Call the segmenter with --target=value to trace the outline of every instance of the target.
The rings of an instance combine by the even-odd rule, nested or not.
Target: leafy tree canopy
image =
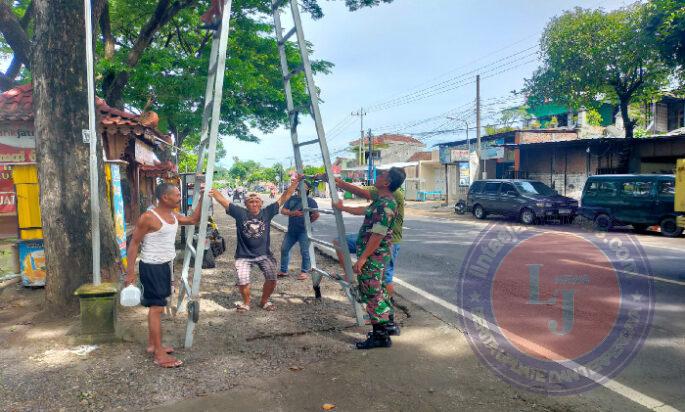
[[[541,39],[541,49],[543,64],[527,82],[526,89],[533,105],[551,100],[558,104],[565,104],[575,109],[583,105],[591,106],[597,99],[619,103],[626,128],[626,137],[632,137],[634,125],[628,114],[628,105],[633,101],[640,101],[654,98],[666,84],[671,71],[661,57],[653,39],[645,31],[647,17],[646,8],[639,3],[630,7],[610,12],[577,8],[553,19],[546,28]]]
[[[683,82],[685,83],[685,3],[681,0],[652,0],[646,5],[647,13],[647,33],[653,37],[663,56],[672,66],[676,66]]]
[[[211,34],[200,29],[200,16],[209,6],[210,0],[93,0],[93,8],[98,31],[96,39],[98,92],[110,105],[135,111],[154,110],[160,115],[160,129],[173,133],[179,146],[188,138],[189,147],[196,147],[199,141],[211,42]],[[255,130],[268,133],[287,122],[281,72],[271,13],[271,0],[234,0],[230,19],[231,30],[221,110],[220,134],[247,141],[257,141]],[[29,72],[32,34],[33,8],[31,0],[16,0],[11,2],[0,2],[0,55],[12,56],[13,62],[5,74],[0,74],[0,90],[31,80]],[[302,75],[292,80],[294,101],[304,114],[308,109],[306,90]],[[350,11],[389,2],[393,0],[344,0]],[[302,9],[316,18],[324,17],[318,0],[303,0]],[[295,43],[287,43],[287,55],[292,68],[301,62]],[[315,73],[328,73],[334,65],[325,61],[312,60],[312,66]],[[308,53],[314,52],[310,43]]]

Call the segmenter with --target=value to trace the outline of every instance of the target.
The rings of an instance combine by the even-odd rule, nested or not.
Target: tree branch
[[[170,4],[170,0],[159,0],[154,12],[148,21],[143,27],[139,35],[128,54],[126,62],[129,67],[134,67],[138,64],[143,53],[152,42],[159,29],[166,24],[183,9],[189,7],[198,1],[194,0],[177,1]],[[130,73],[125,70],[118,73],[110,84],[106,93],[106,101],[111,105],[118,107],[123,107],[123,90],[128,82]]]
[[[104,57],[106,60],[110,60],[114,57],[115,51],[115,40],[112,34],[111,29],[110,17],[109,8],[109,3],[110,2],[106,1],[103,8],[101,16],[99,21],[103,39],[104,47]]]
[[[26,30],[30,21],[33,17],[34,11],[34,6],[32,1],[27,7],[27,8],[25,12],[20,21],[20,25],[22,29]]]
[[[15,79],[20,72],[22,64],[16,56],[14,56],[5,74],[0,73],[0,91],[9,90],[15,86]]]
[[[0,0],[0,31],[3,35],[7,43],[13,51],[15,56],[26,66],[30,67],[31,44],[26,32],[22,27],[21,23],[13,12],[11,8],[4,0]]]

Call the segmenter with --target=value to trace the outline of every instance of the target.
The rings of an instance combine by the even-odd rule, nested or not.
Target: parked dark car
[[[515,218],[526,224],[533,224],[539,221],[554,219],[570,222],[576,217],[578,202],[573,199],[560,195],[554,190],[540,181],[517,179],[488,179],[474,182],[470,187],[467,199],[467,209],[473,213],[476,218],[483,219],[489,214],[502,215]]]
[[[671,175],[639,175],[598,175],[589,177],[585,184],[581,200],[580,215],[592,220],[596,229],[604,231],[610,230],[613,226],[630,224],[638,232],[642,232],[651,226],[659,225],[663,235],[669,237],[676,237],[682,234],[683,229],[678,227],[676,223],[676,215],[674,211],[675,177]]]

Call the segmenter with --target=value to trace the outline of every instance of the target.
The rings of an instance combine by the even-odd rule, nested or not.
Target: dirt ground
[[[353,350],[353,342],[362,337],[366,330],[355,326],[350,305],[335,282],[324,280],[322,286],[324,298],[321,303],[314,300],[310,281],[299,281],[295,279],[300,264],[297,246],[292,252],[290,277],[280,282],[272,299],[278,310],[270,313],[254,306],[250,312],[241,315],[234,308],[234,302],[239,300],[233,264],[235,237],[233,221],[222,213],[216,213],[221,233],[226,238],[228,251],[217,259],[217,268],[203,271],[200,320],[192,349],[182,348],[186,325],[185,314],[163,319],[164,341],[176,348],[176,355],[186,363],[180,368],[171,370],[156,367],[145,350],[147,338],[146,312],[145,308],[118,308],[118,342],[91,347],[78,345],[78,316],[66,317],[39,312],[44,290],[12,286],[0,292],[0,410],[70,410],[141,409],[232,389],[243,382],[265,379],[276,374],[305,368],[309,365]],[[255,300],[261,295],[262,274],[254,270],[252,295]],[[279,252],[283,234],[272,229],[272,251]],[[326,270],[334,269],[336,262],[318,255],[318,265]],[[398,321],[403,321],[403,314],[398,314]]]

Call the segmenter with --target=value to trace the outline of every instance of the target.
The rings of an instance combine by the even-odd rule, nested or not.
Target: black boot
[[[401,332],[400,329],[399,325],[395,324],[394,314],[390,314],[389,322],[385,325],[388,335],[393,336],[399,336]]]
[[[357,349],[371,349],[380,347],[384,347],[388,348],[392,346],[392,342],[384,325],[379,325],[373,324],[373,330],[367,340],[362,342],[357,342],[356,345]]]
[[[400,336],[400,325],[396,324],[394,321],[390,321],[385,325],[385,329],[388,331],[388,335],[393,336]]]

